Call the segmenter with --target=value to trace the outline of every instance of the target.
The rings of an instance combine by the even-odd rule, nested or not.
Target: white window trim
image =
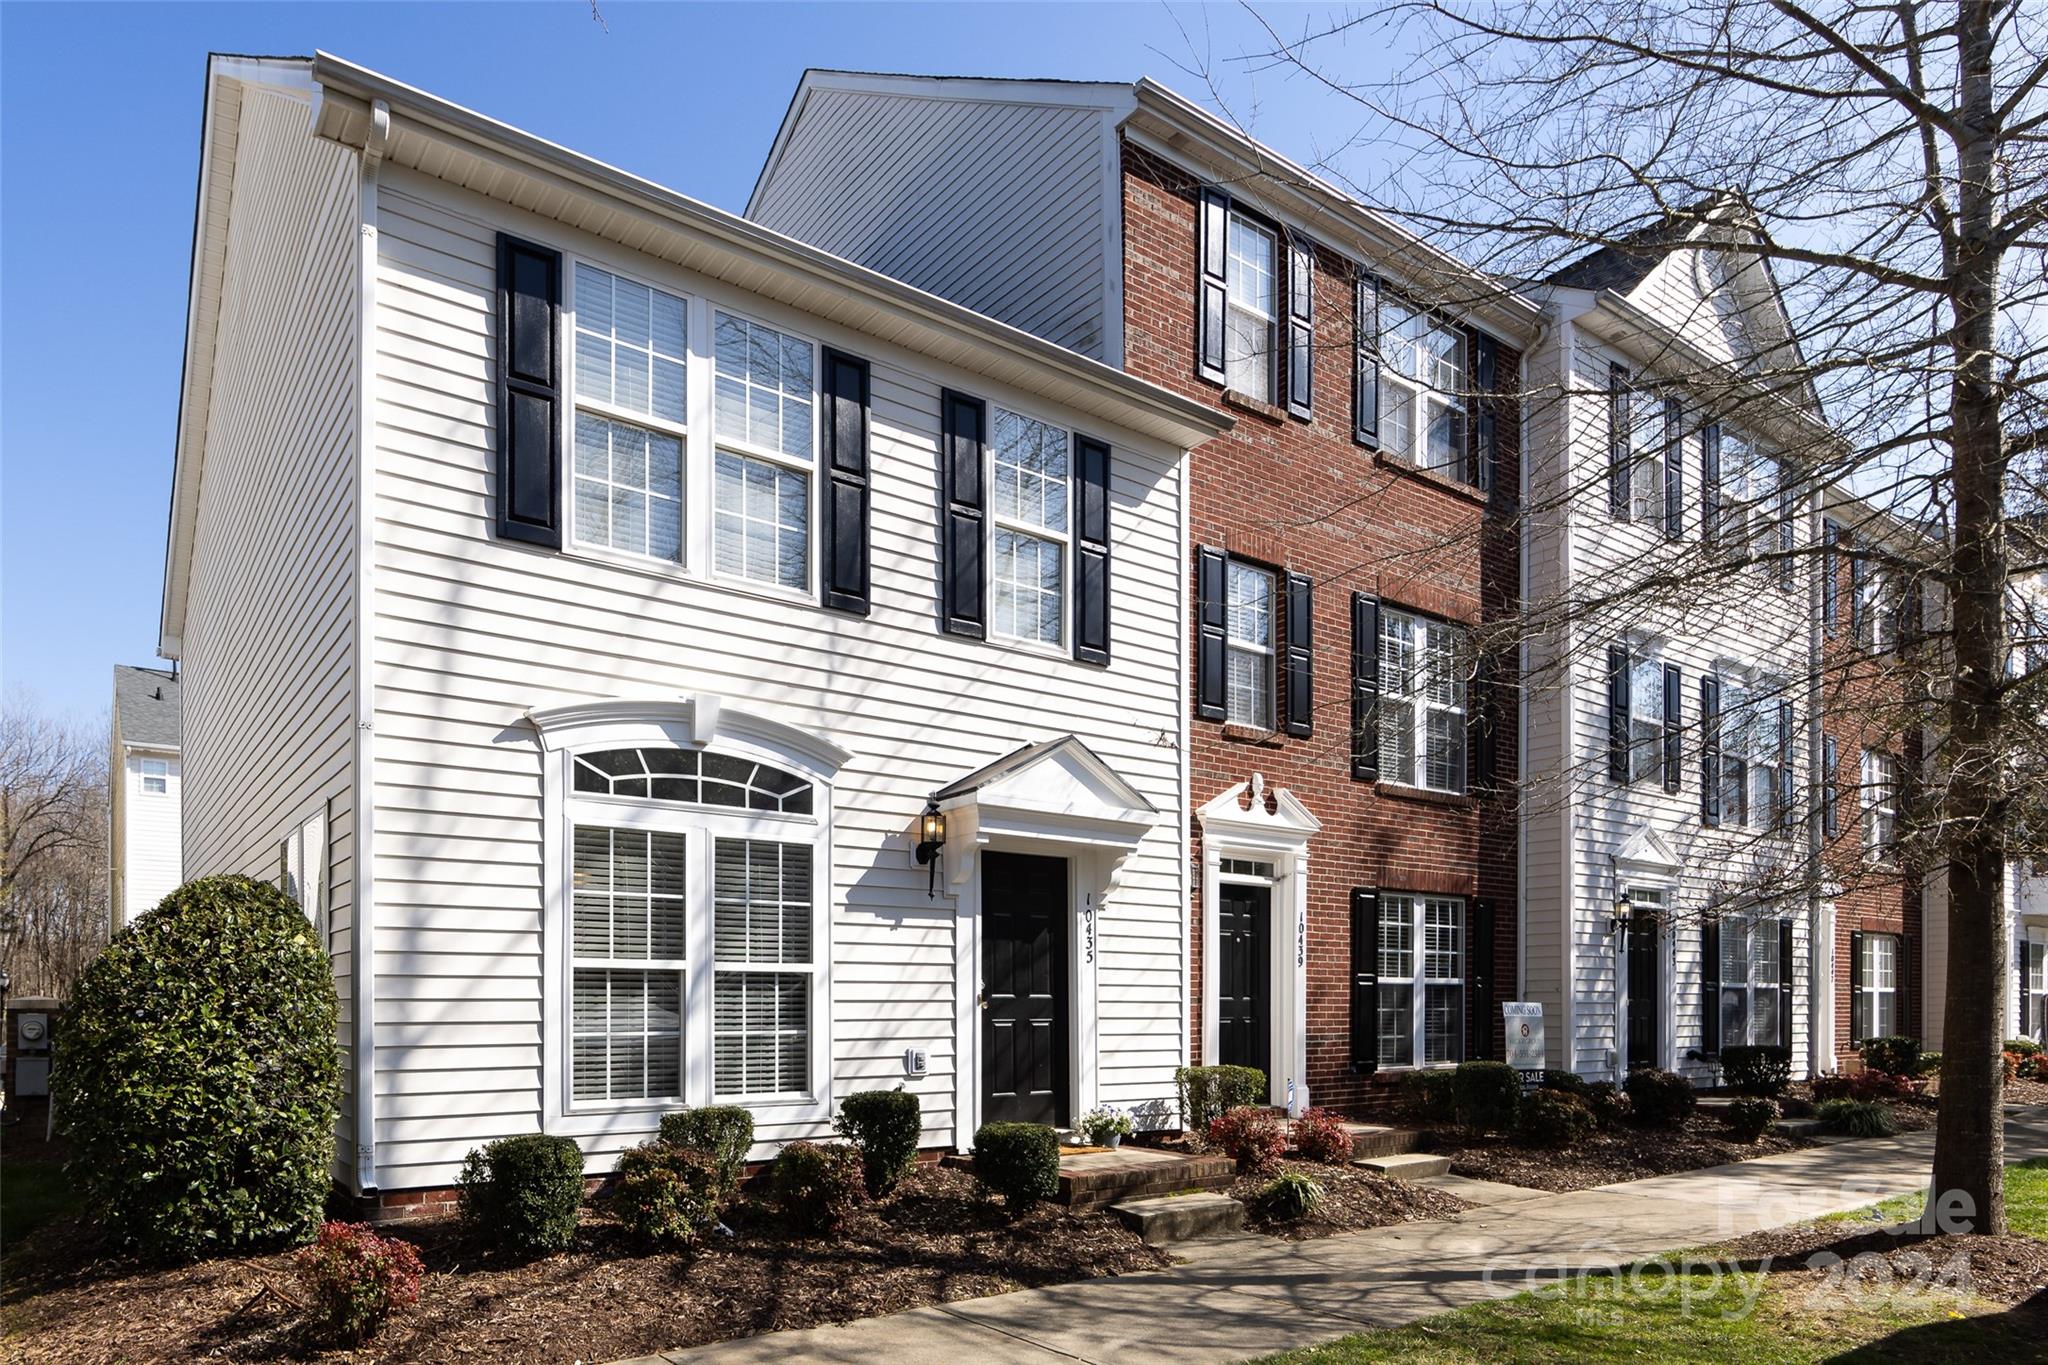
[[[1665,728],[1664,681],[1667,662],[1661,641],[1634,638],[1628,641],[1628,785],[1644,782],[1662,790]],[[1637,771],[1638,754],[1645,751],[1651,753],[1650,768],[1640,775]],[[1649,726],[1649,735],[1640,738],[1636,732],[1639,724]],[[1650,687],[1638,686],[1639,676],[1654,682]],[[1654,702],[1654,713],[1647,708]]]
[[[833,781],[851,754],[819,736],[758,714],[732,710],[709,695],[567,704],[528,712],[539,734],[543,774],[542,1019],[544,1131],[576,1137],[615,1137],[628,1142],[653,1133],[662,1113],[682,1106],[737,1102],[756,1112],[758,1123],[823,1126],[832,1113],[832,864]],[[691,839],[686,856],[688,937],[683,1000],[683,1096],[676,1098],[594,1102],[573,1100],[569,1067],[571,961],[569,935],[573,828],[579,819],[622,827],[682,829]],[[722,836],[812,844],[813,896],[809,1073],[812,1091],[802,1095],[712,1097],[714,948],[712,840]],[[744,811],[573,791],[574,755],[600,749],[666,746],[715,750],[776,765],[812,783],[812,815]]]
[[[1898,835],[1899,793],[1904,773],[1900,760],[1891,755],[1867,749],[1861,751],[1859,794],[1859,809],[1862,831],[1863,852],[1866,860],[1876,863],[1888,862],[1892,858]],[[1882,839],[1875,837],[1881,827],[1884,833]]]
[[[139,790],[141,795],[152,797],[169,796],[170,764],[169,759],[144,757],[138,760]],[[152,780],[163,784],[155,788],[150,787]]]
[[[1389,1063],[1382,1059],[1378,1070],[1394,1072],[1453,1069],[1463,1061],[1468,1042],[1470,995],[1461,993],[1461,1016],[1454,1055],[1443,1062],[1425,1062],[1427,1047],[1426,987],[1453,985],[1469,990],[1471,899],[1463,896],[1429,894],[1399,890],[1379,892],[1379,923],[1386,924],[1391,900],[1411,900],[1409,927],[1411,938],[1411,976],[1391,977],[1377,974],[1379,945],[1375,944],[1376,990],[1386,984],[1410,986],[1410,1063]],[[1431,902],[1455,904],[1458,908],[1460,976],[1454,977],[1427,976],[1427,908]],[[1375,999],[1375,1029],[1377,1037],[1378,1005]]]
[[[1760,980],[1758,945],[1767,935],[1774,953],[1778,949],[1781,918],[1764,910],[1751,913],[1728,913],[1720,917],[1718,984],[1714,1007],[1719,1015],[1725,995],[1740,990],[1744,1001],[1744,1037],[1738,1041],[1727,1038],[1725,1019],[1720,1020],[1720,1048],[1750,1045],[1756,1030],[1758,990],[1769,990],[1774,997],[1772,1020],[1783,1018],[1776,998],[1783,992],[1781,974]],[[1730,933],[1744,934],[1744,980],[1732,982],[1726,974],[1726,952]],[[1791,1047],[1791,1038],[1780,1037],[1775,1043],[1761,1045]]]
[[[1271,733],[1278,729],[1278,633],[1283,581],[1278,572],[1248,560],[1227,556],[1225,562],[1225,605],[1224,662],[1225,724]],[[1235,567],[1260,575],[1268,583],[1267,628],[1264,642],[1245,641],[1231,634],[1228,623],[1231,571]],[[1252,656],[1262,662],[1267,710],[1265,716],[1247,720],[1231,715],[1230,657],[1233,653]]]
[[[559,332],[563,397],[558,423],[563,460],[557,487],[565,527],[560,554],[664,578],[689,580],[738,594],[793,604],[817,606],[820,511],[817,455],[822,418],[820,380],[824,342],[802,328],[700,292],[674,280],[663,280],[589,252],[564,252],[565,298]],[[575,274],[578,263],[682,299],[685,307],[685,422],[681,424],[578,396],[575,381]],[[574,487],[575,416],[579,410],[683,440],[681,556],[673,561],[578,541],[575,528]],[[806,462],[743,440],[721,438],[715,424],[715,316],[720,311],[808,343],[812,349],[811,456]],[[720,447],[804,473],[807,481],[806,582],[801,590],[715,571],[715,460]]]
[[[1264,358],[1267,377],[1265,394],[1247,394],[1263,402],[1276,403],[1281,399],[1278,354],[1280,347],[1279,322],[1283,286],[1281,240],[1278,233],[1233,205],[1227,211],[1225,229],[1225,272],[1224,369],[1227,377],[1230,368],[1228,315],[1235,311],[1262,321],[1265,329],[1266,346]],[[1230,248],[1229,240],[1232,226],[1240,224],[1267,240],[1271,248],[1271,265],[1267,273],[1274,306],[1271,311],[1263,311],[1249,303],[1240,301],[1241,273],[1237,266],[1237,255]]]
[[[1074,523],[1078,513],[1074,482],[1075,433],[1059,422],[1032,413],[1023,406],[987,399],[988,419],[983,464],[983,487],[987,492],[987,527],[983,552],[989,572],[986,604],[988,641],[1006,647],[1063,659],[1070,657],[1069,642],[1073,628],[1076,558],[1073,547]],[[996,417],[999,410],[1058,432],[1067,446],[1067,528],[1058,532],[1017,518],[1001,516],[996,510],[994,493],[997,467]],[[1050,641],[1001,632],[995,627],[994,594],[995,532],[1003,529],[1060,546],[1060,630],[1058,640]]]
[[[1468,725],[1470,697],[1462,661],[1458,661],[1456,703],[1446,704],[1430,700],[1424,674],[1428,651],[1428,630],[1434,625],[1459,637],[1455,647],[1469,652],[1471,632],[1466,626],[1384,604],[1380,608],[1381,639],[1373,643],[1378,651],[1390,625],[1399,622],[1405,624],[1408,644],[1418,662],[1414,690],[1396,693],[1381,679],[1381,697],[1391,696],[1410,707],[1410,736],[1414,758],[1413,780],[1405,782],[1383,776],[1392,786],[1456,795],[1465,795],[1470,764]],[[1455,716],[1459,741],[1452,786],[1433,786],[1428,780],[1428,741],[1430,717],[1443,712]]]
[[[1858,1035],[1855,1029],[1856,1011],[1852,1008],[1851,1030],[1854,1042],[1863,1042],[1872,1037],[1889,1036],[1895,1032],[1899,1017],[1898,965],[1904,951],[1902,935],[1888,931],[1872,931],[1863,933],[1860,945],[1866,955],[1866,961],[1859,965],[1857,974],[1863,984],[1857,989],[1863,999],[1856,1003],[1861,1005],[1863,1018],[1869,1023],[1869,1031]],[[1875,986],[1872,980],[1876,945],[1881,939],[1892,945],[1892,983],[1887,986]],[[1879,1029],[1878,1023],[1880,999],[1889,996],[1892,1001],[1892,1030]]]
[[[1415,468],[1461,484],[1467,484],[1464,451],[1454,452],[1452,465],[1447,469],[1424,462],[1426,433],[1432,426],[1432,408],[1464,417],[1463,395],[1449,394],[1388,363],[1384,312],[1389,303],[1421,321],[1431,330],[1442,330],[1459,337],[1461,383],[1470,387],[1473,360],[1469,337],[1452,320],[1433,309],[1413,303],[1404,296],[1383,286],[1380,303],[1382,313],[1379,334],[1373,338],[1374,353],[1379,357],[1381,451],[1389,457]],[[1390,386],[1405,392],[1410,400],[1411,421],[1406,449],[1386,440],[1385,415],[1389,407],[1383,390]]]

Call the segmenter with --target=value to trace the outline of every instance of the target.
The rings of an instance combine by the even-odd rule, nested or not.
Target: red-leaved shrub
[[[1340,1116],[1322,1108],[1310,1108],[1292,1124],[1292,1137],[1294,1148],[1303,1159],[1334,1165],[1349,1164],[1354,1154],[1352,1138]]]
[[[1276,1168],[1287,1147],[1287,1136],[1280,1124],[1270,1113],[1250,1106],[1240,1106],[1228,1110],[1209,1123],[1207,1141],[1233,1158],[1240,1174],[1267,1174]]]
[[[1865,1103],[1898,1101],[1912,1098],[1919,1093],[1918,1084],[1912,1080],[1884,1072],[1867,1069],[1852,1075],[1830,1074],[1814,1077],[1809,1085],[1815,1103],[1844,1099]]]
[[[393,1310],[411,1307],[420,1296],[423,1267],[413,1245],[401,1239],[381,1237],[365,1225],[331,1221],[322,1224],[313,1244],[303,1249],[297,1256],[298,1277],[309,1295],[313,1311],[333,1335],[348,1343],[360,1343],[371,1337]]]

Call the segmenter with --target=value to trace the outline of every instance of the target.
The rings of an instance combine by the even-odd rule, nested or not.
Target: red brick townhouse
[[[1039,334],[1232,414],[1234,430],[1195,451],[1183,554],[1194,587],[1186,713],[1178,723],[1193,805],[1187,884],[1191,979],[1157,984],[1184,993],[1188,1059],[1258,1065],[1270,1074],[1273,1097],[1365,1111],[1384,1101],[1407,1070],[1499,1054],[1499,1001],[1515,998],[1517,950],[1516,725],[1511,654],[1490,662],[1481,626],[1511,619],[1518,603],[1519,369],[1539,316],[1528,306],[1181,97],[1147,80],[1134,85],[906,77],[810,71],[799,85],[747,210],[755,220]]]

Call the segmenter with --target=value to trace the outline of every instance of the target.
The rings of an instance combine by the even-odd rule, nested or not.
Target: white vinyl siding
[[[1436,791],[1460,793],[1465,788],[1466,661],[1470,654],[1468,633],[1451,624],[1384,608],[1380,612],[1380,696],[1378,718],[1380,780]]]
[[[1276,584],[1274,574],[1235,560],[1226,565],[1226,720],[1231,723],[1266,730],[1274,728],[1276,651],[1274,641]]]
[[[992,631],[999,637],[1058,646],[1064,638],[1070,461],[1068,433],[1046,423],[998,407],[994,411],[992,454],[993,486],[990,568]]]

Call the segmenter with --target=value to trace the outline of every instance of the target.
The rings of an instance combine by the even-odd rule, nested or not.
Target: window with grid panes
[[[578,261],[573,271],[574,422],[570,504],[573,540],[578,544],[674,562],[682,558],[683,468],[685,441],[686,318],[682,298]]]
[[[796,591],[807,590],[810,572],[811,475],[815,439],[814,348],[810,341],[721,310],[714,323],[714,422],[718,445],[713,474],[713,569],[719,575]]]
[[[1384,1066],[1441,1065],[1462,1060],[1464,1052],[1465,905],[1461,899],[1382,893],[1380,897],[1377,1008],[1380,1065]]]
[[[1465,789],[1466,681],[1470,640],[1466,631],[1451,624],[1382,606],[1380,614],[1380,689],[1377,715],[1380,777],[1387,782],[1445,792],[1461,792]]]
[[[1275,613],[1276,579],[1273,573],[1232,559],[1226,566],[1226,616],[1225,665],[1226,719],[1232,723],[1270,731],[1275,726]]]
[[[1000,637],[1057,645],[1064,639],[1066,559],[1069,530],[1070,451],[1067,431],[996,406],[993,424],[993,491],[989,572],[992,602],[991,629]]]

